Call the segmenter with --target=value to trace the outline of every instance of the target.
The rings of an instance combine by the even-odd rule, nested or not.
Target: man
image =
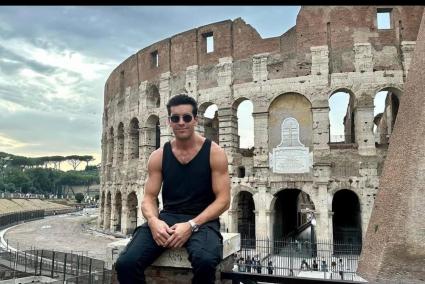
[[[223,149],[215,143],[196,133],[194,129],[198,122],[196,101],[189,96],[182,94],[172,97],[167,104],[168,122],[173,131],[175,138],[151,154],[148,163],[148,175],[145,185],[145,191],[141,206],[143,214],[147,221],[136,229],[131,240],[116,262],[117,273],[120,284],[135,283],[145,283],[144,270],[167,249],[183,247],[187,249],[194,275],[192,283],[214,283],[216,267],[222,259],[222,239],[218,217],[230,207],[230,183],[227,157]],[[158,212],[157,199],[162,186],[163,211]]]

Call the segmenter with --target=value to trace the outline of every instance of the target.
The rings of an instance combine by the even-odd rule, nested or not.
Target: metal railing
[[[358,281],[359,277],[356,274],[357,267],[361,246],[360,244],[337,243],[327,240],[318,240],[312,243],[311,239],[299,239],[277,240],[273,241],[268,239],[242,240],[240,244],[251,244],[247,246],[242,245],[241,249],[235,256],[235,262],[234,271],[239,272],[294,277],[313,277],[325,279],[333,279]],[[255,246],[250,246],[255,242]]]

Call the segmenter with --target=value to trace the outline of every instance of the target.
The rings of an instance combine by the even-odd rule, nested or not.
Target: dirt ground
[[[97,219],[97,208],[87,209],[81,212],[47,217],[44,219],[21,224],[10,229],[6,232],[5,237],[8,241],[10,246],[20,249],[28,249],[33,248],[55,250],[65,252],[72,252],[82,254],[86,256],[102,260],[106,260],[106,246],[111,242],[120,240],[120,238],[100,233],[90,229],[95,227]]]

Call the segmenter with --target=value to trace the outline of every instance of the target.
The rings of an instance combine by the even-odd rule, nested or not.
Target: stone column
[[[269,171],[269,154],[270,150],[268,148],[268,112],[253,112],[254,126],[254,167],[259,177],[260,176],[266,176]]]
[[[106,197],[104,213],[104,230],[110,230],[111,220],[111,203],[108,203],[107,194]]]
[[[225,150],[228,157],[229,167],[229,173],[232,177],[234,173],[233,164],[233,159],[239,147],[239,137],[237,131],[238,127],[237,122],[237,110],[232,107],[225,108],[218,108],[219,126],[219,132],[220,146]]]
[[[237,233],[238,231],[237,225],[238,219],[238,209],[231,209],[233,210],[228,210],[229,222],[228,226],[229,230],[229,233]]]
[[[410,65],[413,55],[414,50],[416,43],[415,41],[403,41],[401,42],[402,60],[403,68],[404,72],[404,76],[408,76],[407,75]]]
[[[253,76],[253,80],[255,83],[259,82],[263,82],[267,80],[268,75],[267,64],[267,60],[269,53],[260,53],[262,54],[257,54],[253,56],[253,70],[252,68]]]
[[[373,132],[373,127],[374,123],[373,122],[374,117],[373,115],[374,109],[373,102],[371,105],[363,106],[358,106],[355,110],[355,138],[358,145],[358,150],[360,155],[371,156],[376,155],[375,140]]]
[[[127,202],[127,196],[124,192],[122,195],[122,212],[121,217],[122,215],[121,226],[121,231],[124,235],[128,235],[130,233],[129,230],[129,218]]]
[[[313,125],[313,151],[329,151],[329,132],[330,128],[329,113],[329,106],[319,106],[317,107],[312,107]]]
[[[316,184],[318,188],[318,198],[319,204],[315,204],[316,211],[315,214],[316,221],[315,232],[316,241],[318,241],[317,246],[317,256],[320,257],[327,255],[329,248],[327,245],[323,244],[323,241],[332,240],[330,239],[329,224],[329,216],[327,187],[327,183],[318,182]]]
[[[112,232],[116,232],[116,228],[118,223],[118,214],[116,206],[116,195],[115,193],[110,197],[112,197],[111,200],[111,215],[110,220],[111,218],[110,231]]]

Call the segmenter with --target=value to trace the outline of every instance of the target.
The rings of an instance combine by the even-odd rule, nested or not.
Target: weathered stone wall
[[[254,203],[256,235],[273,237],[273,224],[278,193],[287,189],[298,189],[309,195],[315,208],[317,238],[333,239],[332,202],[335,194],[344,189],[354,192],[359,200],[361,213],[361,230],[364,238],[379,182],[379,177],[386,152],[386,143],[376,145],[373,131],[374,117],[373,99],[380,90],[387,90],[401,97],[415,44],[423,7],[391,6],[392,28],[388,30],[378,30],[376,20],[377,6],[315,6],[302,7],[295,26],[279,37],[262,39],[255,30],[241,19],[222,21],[187,31],[149,46],[131,56],[112,72],[105,86],[105,92],[102,147],[101,209],[103,216],[99,218],[99,225],[108,230],[120,230],[126,234],[143,221],[138,205],[142,197],[148,157],[153,150],[173,137],[166,123],[167,115],[165,105],[171,95],[184,91],[195,98],[201,106],[218,105],[219,143],[225,150],[229,159],[229,170],[232,176],[232,206],[220,219],[229,232],[238,232],[238,199],[241,192],[251,193]],[[305,99],[306,103],[294,105],[293,113],[311,113],[311,118],[299,117],[303,142],[308,149],[312,160],[309,170],[301,173],[276,173],[271,167],[269,156],[280,142],[274,131],[288,114],[288,106],[272,107],[276,99],[287,98],[289,93]],[[350,93],[349,116],[346,121],[346,135],[354,134],[353,141],[330,143],[329,116],[329,97],[340,90]],[[250,100],[253,104],[254,132],[253,157],[241,157],[236,110],[243,100]],[[214,39],[214,52],[206,53],[204,35],[212,32]],[[139,122],[138,136],[131,135],[130,122],[135,119]],[[151,53],[157,51],[159,55],[159,67],[153,66]],[[130,154],[135,142],[139,147],[138,159]],[[122,214],[115,206],[115,198],[122,198]],[[245,177],[237,177],[241,166],[245,166]],[[123,126],[123,135],[118,136],[120,122]],[[205,126],[201,123],[198,129],[202,134]],[[159,104],[152,103],[158,98]]]

